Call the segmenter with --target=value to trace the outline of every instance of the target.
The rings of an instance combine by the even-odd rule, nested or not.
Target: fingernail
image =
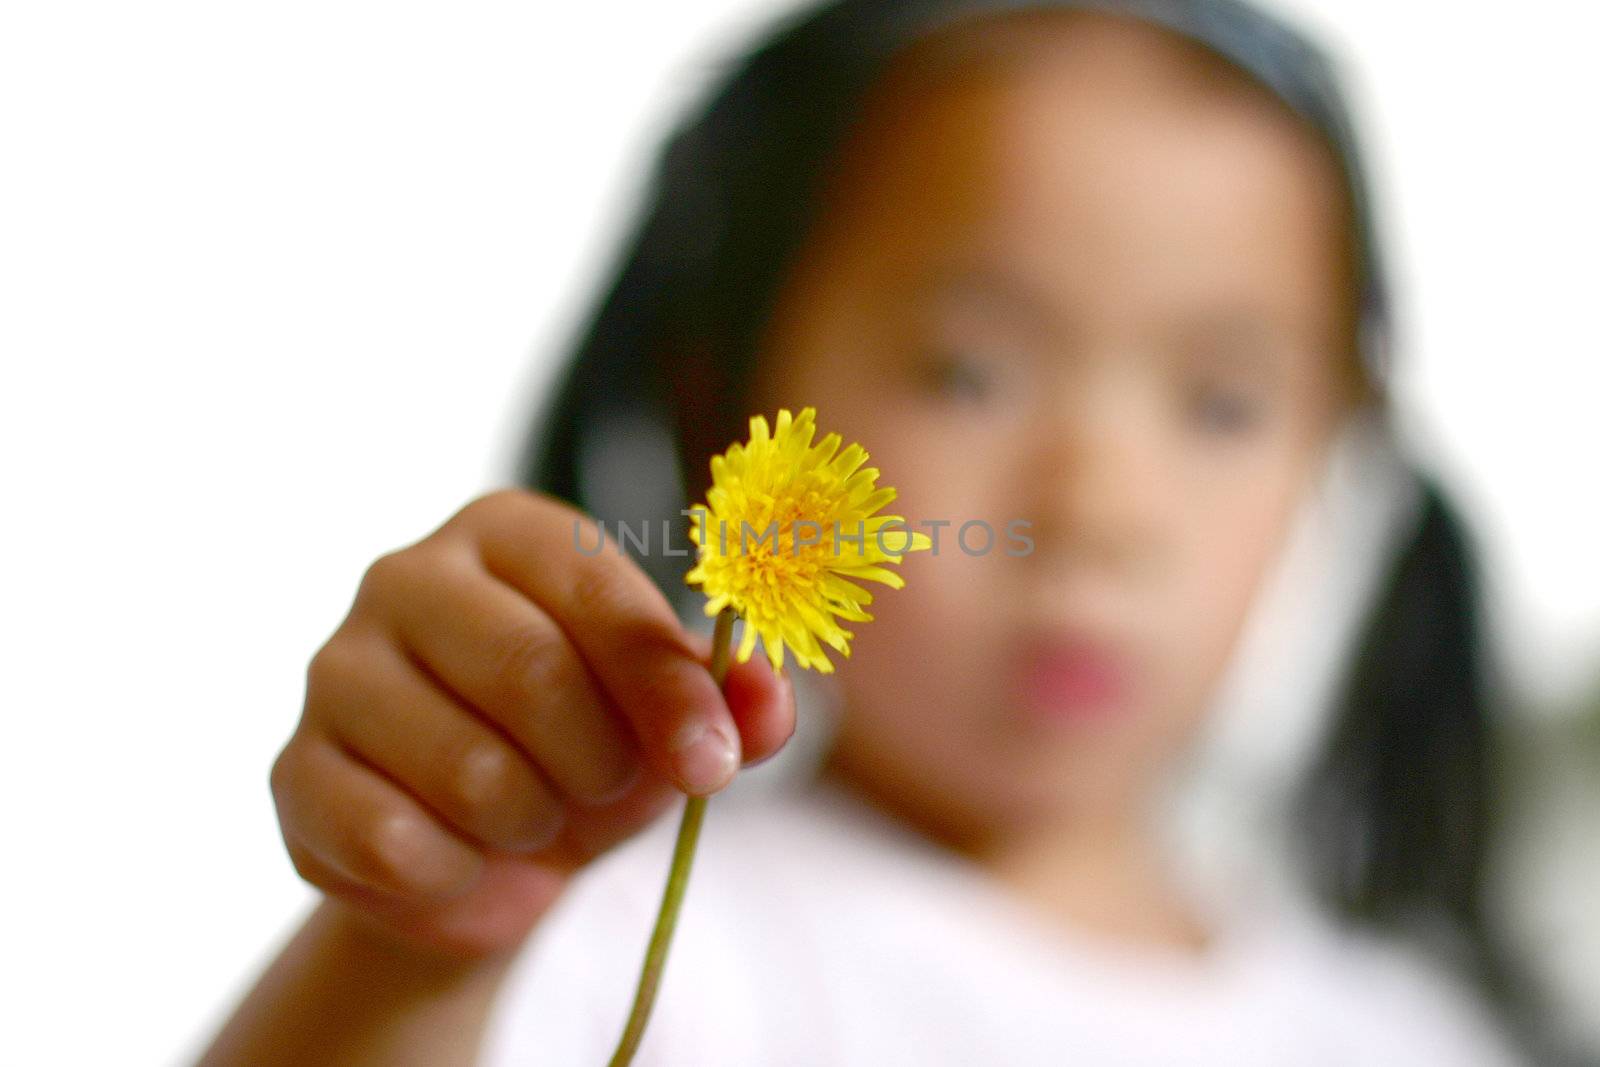
[[[713,792],[725,785],[736,771],[739,761],[738,746],[732,738],[720,730],[704,723],[691,723],[681,728],[672,743],[671,750],[680,781],[690,792],[698,794]]]

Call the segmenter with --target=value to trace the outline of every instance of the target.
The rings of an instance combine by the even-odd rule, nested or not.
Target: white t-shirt
[[[737,788],[712,800],[657,1003],[635,1064],[692,1067],[1027,1065],[1228,1065],[1349,1065],[1487,1067],[1517,1062],[1468,997],[1436,970],[1394,945],[1332,928],[1303,911],[1278,907],[1226,925],[1203,956],[1125,947],[1066,932],[1017,904],[996,884],[857,800],[814,783],[776,793],[740,794]],[[670,816],[582,873],[518,957],[491,1013],[481,1067],[603,1066],[621,1032],[667,871],[676,821]]]

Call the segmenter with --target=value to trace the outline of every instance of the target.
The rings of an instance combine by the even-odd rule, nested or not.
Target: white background
[[[298,714],[304,662],[339,619],[368,560],[427,531],[475,493],[503,480],[530,403],[618,237],[653,139],[742,32],[775,7],[767,0],[601,5],[310,2],[113,4],[63,1],[0,5],[0,451],[4,462],[3,709],[0,803],[5,861],[0,1060],[19,1063],[176,1063],[189,1054],[311,899],[280,851],[266,785],[268,765]],[[1600,84],[1589,48],[1600,26],[1591,5],[1298,0],[1291,5],[1348,56],[1379,175],[1409,325],[1401,354],[1401,399],[1419,448],[1444,470],[1486,540],[1504,637],[1538,710],[1555,717],[1600,657],[1600,580],[1593,461],[1600,452],[1600,352],[1595,323],[1597,223],[1593,112]]]

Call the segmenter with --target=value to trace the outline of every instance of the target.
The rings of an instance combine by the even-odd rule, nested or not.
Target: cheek
[[[912,427],[897,427],[882,419],[873,435],[882,443],[869,460],[901,494],[885,511],[906,516],[918,529],[934,534],[925,521],[949,522],[937,530],[937,550],[909,554],[898,568],[907,584],[898,590],[871,583],[873,621],[855,626],[852,657],[841,665],[841,679],[856,741],[864,741],[878,757],[952,784],[965,778],[975,755],[991,742],[996,663],[1008,630],[1006,585],[1010,577],[999,501],[985,498],[992,485],[982,458],[941,455],[945,443]],[[982,517],[995,531],[994,545],[982,555],[963,552],[957,534],[962,522]],[[984,538],[969,530],[968,546],[977,552]]]
[[[1192,719],[1207,708],[1265,578],[1284,546],[1302,482],[1286,470],[1253,486],[1228,508],[1209,508],[1192,514],[1184,524],[1185,549],[1167,616],[1171,623],[1165,635],[1169,650],[1171,697],[1184,718]]]
[[[859,625],[849,668],[877,697],[906,700],[933,714],[973,706],[965,690],[982,684],[987,646],[1006,632],[1003,614],[1007,600],[1000,590],[1007,558],[1003,553],[1003,526],[990,522],[997,532],[993,548],[981,555],[970,555],[959,547],[958,528],[975,513],[972,496],[953,490],[950,481],[924,485],[912,477],[890,509],[937,538],[936,549],[908,555],[898,568],[907,585],[895,590],[872,582],[874,622]],[[969,531],[968,545],[976,551],[984,539],[975,531]],[[950,523],[934,531],[922,523],[935,520]]]
[[[901,590],[874,590],[873,622],[858,625],[851,658],[839,666],[846,718],[840,740],[874,772],[906,783],[919,794],[972,795],[993,777],[993,671],[990,666],[997,652],[988,645],[1003,632],[1002,626],[985,624],[993,605],[959,577],[984,561],[943,554],[935,560],[922,553],[902,566],[908,585]]]
[[[975,450],[977,441],[958,451],[948,438],[923,426],[899,425],[891,418],[880,420],[875,434],[881,443],[869,462],[885,471],[885,481],[900,494],[884,511],[901,515],[936,541],[934,549],[906,556],[899,568],[906,586],[896,590],[874,584],[873,622],[859,628],[854,658],[862,669],[893,676],[893,687],[927,693],[949,704],[984,674],[986,647],[1006,632],[1007,591],[1013,559],[1005,554],[1007,510],[993,474],[996,460]]]

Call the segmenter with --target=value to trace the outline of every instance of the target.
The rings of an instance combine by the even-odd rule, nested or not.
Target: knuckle
[[[381,618],[395,605],[405,603],[408,598],[426,594],[436,573],[449,557],[449,551],[430,539],[381,555],[368,565],[357,591],[351,617],[367,615]]]
[[[532,850],[542,848],[554,842],[566,826],[567,816],[565,808],[552,800],[541,790],[535,790],[525,794],[528,798],[506,836],[506,842],[511,847]]]
[[[513,488],[502,488],[481,495],[471,501],[460,510],[453,520],[453,524],[474,525],[489,518],[504,514],[507,510],[526,505],[529,495],[525,491]]]
[[[495,811],[504,807],[515,793],[516,770],[514,758],[504,746],[484,741],[474,741],[467,744],[452,758],[448,776],[448,789],[453,801],[462,812],[469,815]]]
[[[394,587],[408,570],[408,550],[402,549],[380,555],[368,566],[361,581],[361,591],[369,594],[381,592]]]
[[[609,615],[625,613],[634,599],[632,583],[626,569],[626,562],[601,556],[585,561],[577,567],[572,579],[571,598],[578,611]]]
[[[612,640],[618,656],[639,665],[651,675],[656,685],[669,687],[679,680],[681,669],[697,659],[690,643],[667,627],[647,618],[637,617],[627,619],[615,627]]]
[[[628,653],[640,655],[670,651],[683,651],[676,643],[668,640],[659,626],[642,620],[631,619],[616,627],[615,639],[619,646]]]
[[[524,711],[522,719],[532,731],[542,736],[563,708],[586,708],[592,699],[589,695],[590,683],[588,671],[576,649],[567,643],[563,635],[559,654],[552,655],[536,665],[530,664],[525,671],[526,685],[535,698]]]
[[[325,644],[311,657],[306,670],[303,721],[309,723],[325,722],[338,717],[341,710],[352,701],[359,701],[369,681],[371,665],[371,650],[363,647],[362,642],[346,636],[337,635]]]
[[[500,636],[497,647],[493,653],[494,674],[503,700],[514,705],[536,697],[548,689],[552,679],[560,674],[562,660],[568,653],[564,637],[555,626],[536,623],[529,623],[509,630]]]
[[[597,769],[571,788],[572,795],[582,804],[591,808],[604,807],[615,802],[630,793],[639,782],[643,772],[642,763],[631,754],[617,759],[610,766]]]
[[[268,774],[269,791],[274,800],[275,805],[281,810],[284,804],[284,799],[292,788],[292,770],[290,765],[294,744],[291,740],[278,754],[273,761]]]
[[[527,848],[543,846],[559,832],[564,818],[562,807],[508,747],[485,742],[472,742],[453,759],[447,787],[454,812],[452,817],[483,842],[500,847]]]
[[[409,886],[412,873],[426,853],[426,831],[415,816],[404,811],[385,809],[375,813],[357,840],[353,861],[365,879],[389,885]]]
[[[326,882],[324,869],[312,859],[304,849],[292,842],[286,841],[286,849],[292,866],[298,876],[310,885],[325,889],[331,888]]]
[[[484,506],[494,508],[517,507],[522,506],[528,502],[530,495],[524,490],[513,487],[503,487],[484,494],[478,499]]]
[[[318,692],[339,678],[347,668],[349,660],[344,644],[338,637],[334,637],[319,648],[312,656],[307,666],[306,677],[308,691]]]

